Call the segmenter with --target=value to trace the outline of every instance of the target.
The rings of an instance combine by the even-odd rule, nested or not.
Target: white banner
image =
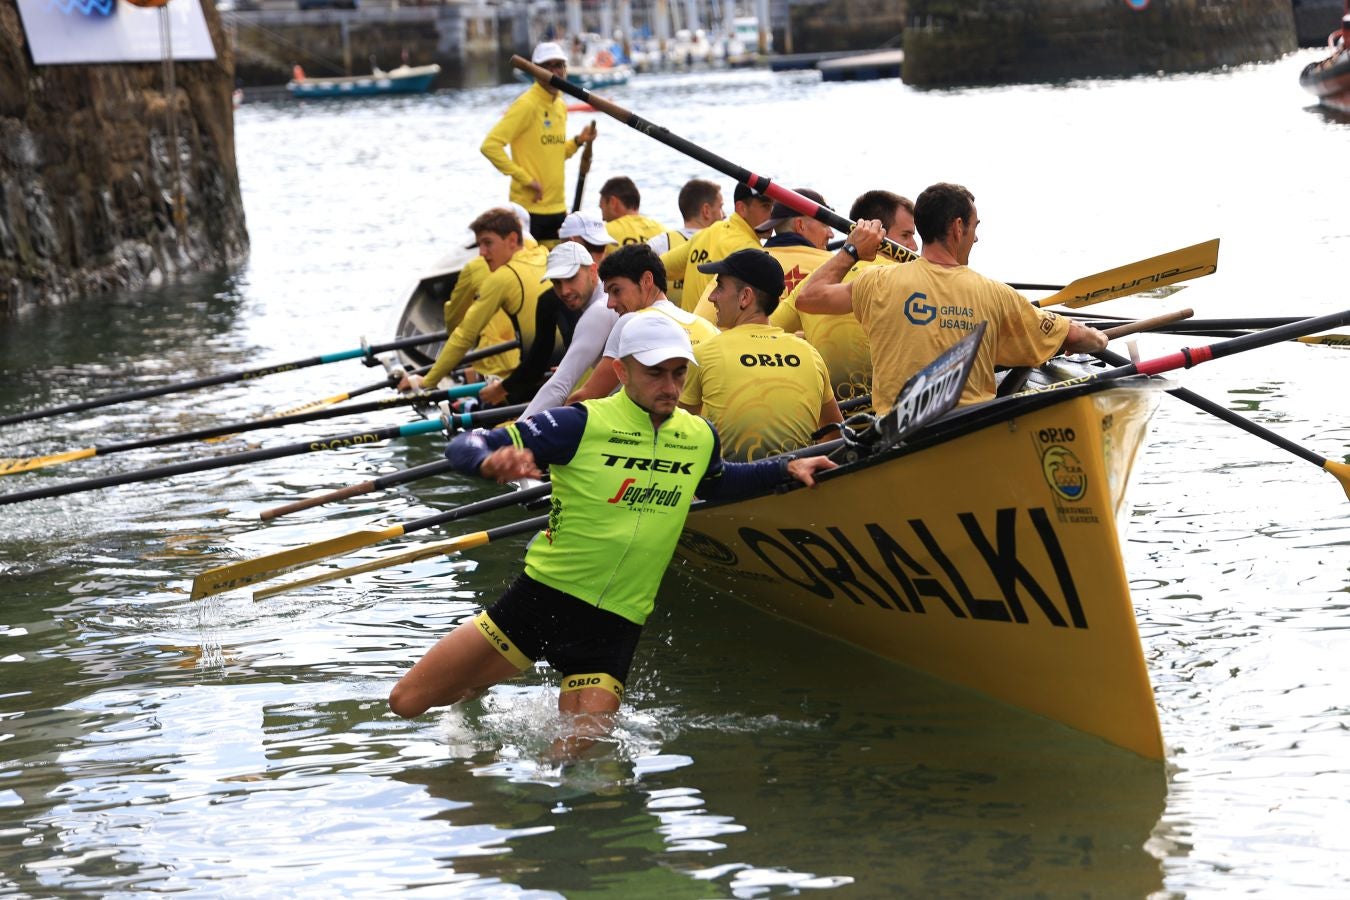
[[[101,63],[153,62],[164,58],[160,27],[161,9],[139,7],[122,0],[18,0],[18,7],[34,63],[38,65]],[[198,0],[171,0],[166,7],[174,60],[214,60],[216,53]]]

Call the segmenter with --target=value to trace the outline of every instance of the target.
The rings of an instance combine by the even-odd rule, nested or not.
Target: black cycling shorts
[[[544,659],[564,677],[586,674],[607,674],[622,685],[626,680],[642,630],[640,626],[616,614],[600,609],[573,596],[541,583],[522,573],[485,612],[495,626],[519,651],[532,660]]]

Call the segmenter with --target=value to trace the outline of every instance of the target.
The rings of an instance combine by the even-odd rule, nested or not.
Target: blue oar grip
[[[450,398],[456,398],[468,396],[476,396],[486,386],[487,382],[482,381],[469,384],[455,385],[447,390],[447,396]]]
[[[327,354],[322,355],[318,357],[323,364],[366,356],[366,350],[363,348],[354,348],[354,349]]]
[[[406,437],[440,431],[443,426],[440,419],[431,419],[408,424],[399,427],[399,436]]]

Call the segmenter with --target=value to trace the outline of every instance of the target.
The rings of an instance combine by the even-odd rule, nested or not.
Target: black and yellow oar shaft
[[[514,504],[526,502],[551,492],[551,484],[545,483],[505,495],[471,503],[431,516],[382,529],[364,529],[341,536],[243,561],[232,563],[203,572],[194,579],[191,598],[197,600],[273,578],[289,571],[359,550],[385,540]]]
[[[1217,270],[1219,238],[1204,242],[1077,279],[1051,296],[1032,302],[1039,307],[1062,305],[1071,308],[1078,308],[1211,274]]]
[[[384,557],[354,566],[327,572],[256,591],[253,595],[253,600],[258,601],[305,587],[351,577],[355,575],[405,563],[411,563],[436,556],[447,555],[485,545],[495,540],[514,535],[538,530],[547,525],[548,516],[541,516],[492,529],[476,532],[447,540],[425,544],[406,552]]]

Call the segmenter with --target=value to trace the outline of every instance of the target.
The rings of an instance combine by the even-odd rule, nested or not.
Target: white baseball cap
[[[681,358],[697,365],[689,338],[684,328],[663,313],[656,311],[636,313],[632,319],[626,322],[619,336],[618,353],[620,358],[631,356],[644,366],[654,366],[671,359]]]
[[[551,61],[567,61],[567,56],[560,44],[553,42],[541,42],[534,49],[531,61],[538,66]]]
[[[583,267],[594,265],[594,257],[583,245],[573,241],[565,241],[556,245],[548,254],[546,271],[541,281],[571,278]]]
[[[617,240],[609,233],[598,210],[581,210],[567,215],[560,226],[558,234],[560,239],[565,240],[574,237],[579,237],[585,242],[594,246],[603,246],[609,244],[616,244]]]

